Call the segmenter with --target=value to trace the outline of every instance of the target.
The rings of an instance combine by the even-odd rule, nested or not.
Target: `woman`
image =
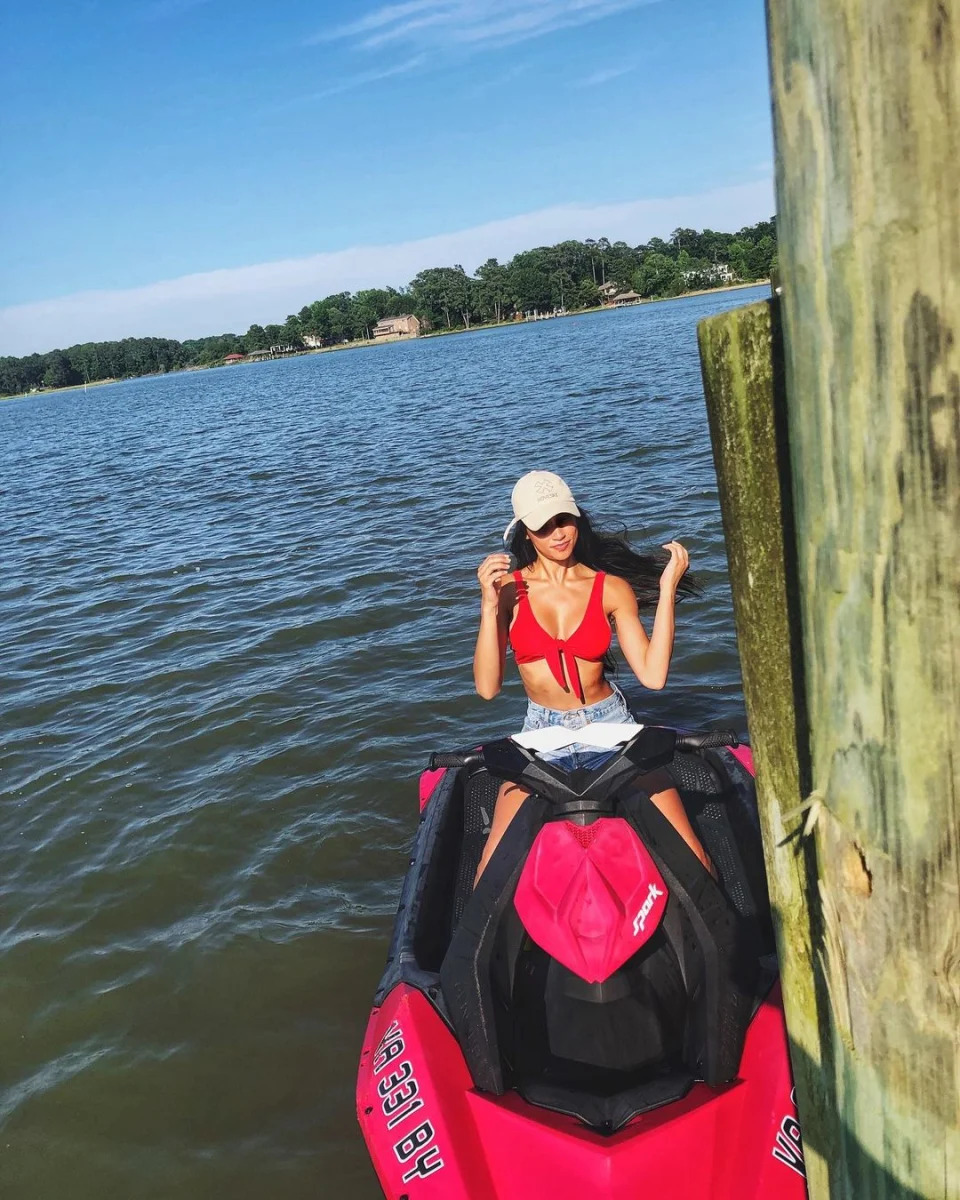
[[[485,699],[493,699],[502,687],[507,642],[511,643],[529,703],[524,731],[557,724],[576,729],[592,722],[633,723],[622,693],[607,679],[612,620],[622,654],[642,685],[658,691],[666,684],[674,637],[674,611],[677,594],[694,594],[695,587],[683,578],[689,564],[686,550],[677,541],[665,544],[671,556],[658,579],[654,559],[636,554],[624,539],[595,531],[562,478],[550,472],[534,471],[520,478],[512,493],[514,519],[503,534],[520,568],[510,573],[508,553],[491,554],[480,564],[481,618],[474,658],[476,691]],[[664,772],[654,772],[638,781],[709,872],[714,870],[689,822],[677,790]],[[512,819],[529,792],[515,783],[504,783],[500,788],[489,834],[477,872],[478,880]],[[609,755],[576,744],[546,757],[567,769],[595,766]],[[645,604],[656,599],[654,625],[649,639],[639,619],[638,596]]]

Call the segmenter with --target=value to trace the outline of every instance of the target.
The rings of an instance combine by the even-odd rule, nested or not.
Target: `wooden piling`
[[[723,519],[746,710],[755,763],[768,878],[780,953],[785,1008],[793,1045],[792,1054],[800,1092],[816,1098],[823,1059],[814,972],[816,940],[806,902],[809,886],[815,886],[815,862],[802,834],[809,777],[789,460],[786,441],[786,403],[777,300],[773,300],[722,313],[699,324],[700,356]],[[807,1175],[826,1179],[822,1164],[829,1155],[815,1151],[808,1155]]]
[[[768,20],[777,153],[778,233],[783,292],[784,395],[795,534],[784,561],[795,564],[799,649],[806,710],[776,717],[778,746],[798,733],[796,782],[815,802],[816,824],[792,865],[775,841],[784,806],[775,785],[761,786],[772,890],[779,912],[787,1010],[813,1198],[957,1200],[960,1195],[960,173],[960,0],[768,0]],[[745,680],[763,669],[737,618]],[[732,570],[736,602],[743,610],[748,595]],[[746,523],[730,532],[732,543],[754,536]],[[755,747],[763,776],[766,738],[761,732]],[[748,377],[742,387],[751,404],[759,390]],[[714,345],[722,335],[710,327],[700,338]],[[790,614],[790,581],[779,604]]]

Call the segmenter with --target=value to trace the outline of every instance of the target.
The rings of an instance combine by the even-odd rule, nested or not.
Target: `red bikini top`
[[[553,638],[543,629],[533,612],[529,601],[527,585],[519,570],[512,574],[517,586],[518,611],[509,631],[509,638],[517,663],[526,663],[545,659],[555,679],[565,689],[571,688],[582,703],[584,695],[576,660],[600,661],[609,649],[611,642],[611,628],[603,609],[603,593],[604,571],[596,574],[583,618],[572,635],[566,639]]]

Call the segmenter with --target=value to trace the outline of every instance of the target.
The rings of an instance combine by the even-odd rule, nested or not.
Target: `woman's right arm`
[[[474,656],[474,677],[476,690],[483,699],[493,699],[502,687],[510,610],[504,595],[505,585],[509,580],[509,556],[505,554],[491,554],[481,564],[477,572],[481,590],[481,616]]]

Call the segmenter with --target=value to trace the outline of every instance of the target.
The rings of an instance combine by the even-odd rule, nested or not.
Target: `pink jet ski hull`
[[[389,988],[372,1011],[362,1048],[356,1092],[358,1119],[386,1199],[393,1200],[637,1200],[642,1196],[679,1200],[803,1200],[807,1194],[779,984],[774,982],[749,1020],[736,1077],[714,1088],[699,1081],[681,1098],[639,1114],[613,1133],[598,1132],[577,1118],[528,1101],[511,1088],[498,1095],[476,1087],[462,1047],[438,1008],[437,988],[412,986],[402,980]],[[421,778],[420,803],[422,812],[442,785],[445,771],[431,771]],[[735,749],[736,762],[753,775],[749,747]]]
[[[427,1000],[418,992],[400,984],[372,1014],[364,1040],[357,1089],[358,1118],[387,1200],[529,1200],[539,1197],[561,1200],[636,1200],[641,1192],[680,1200],[806,1200],[803,1160],[792,1090],[779,986],[762,1004],[749,1028],[738,1080],[717,1091],[699,1083],[684,1099],[638,1117],[609,1138],[591,1131],[575,1119],[532,1106],[512,1092],[495,1098],[476,1091],[457,1041]]]

